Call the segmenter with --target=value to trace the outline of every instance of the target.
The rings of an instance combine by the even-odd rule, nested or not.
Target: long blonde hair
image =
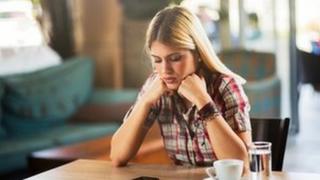
[[[242,77],[235,73],[225,66],[217,56],[197,16],[185,8],[180,6],[171,6],[159,11],[151,21],[147,30],[146,37],[146,50],[150,51],[151,46],[152,42],[157,41],[168,45],[174,47],[187,49],[191,50],[196,51],[207,68],[213,72],[217,72],[228,75],[234,78],[243,85],[246,81]]]

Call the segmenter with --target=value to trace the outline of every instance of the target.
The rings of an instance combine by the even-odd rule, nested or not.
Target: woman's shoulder
[[[145,86],[149,86],[147,85],[150,84],[156,77],[156,73],[150,73],[144,82],[142,88]]]
[[[227,84],[233,81],[235,81],[235,77],[234,79],[232,76],[224,74],[217,72],[211,72],[211,73],[206,75],[206,81],[210,84]]]
[[[218,88],[220,92],[221,92],[228,87],[236,87],[241,86],[239,82],[233,77],[229,75],[223,74],[218,72],[214,72],[210,74],[206,80],[207,86],[213,88],[213,89],[217,89]]]

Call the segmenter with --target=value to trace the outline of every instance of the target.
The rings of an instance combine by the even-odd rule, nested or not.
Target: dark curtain
[[[320,84],[320,56],[312,53],[310,53],[297,49],[297,57],[299,62],[301,73],[299,79],[301,83],[309,83],[313,85],[315,85]]]
[[[42,0],[41,3],[42,8],[44,12],[45,13],[49,16],[49,20],[51,25],[50,32],[50,40],[49,45],[63,57],[64,59],[70,57],[74,55],[73,32],[72,20],[71,11],[69,4],[70,4],[68,0]]]

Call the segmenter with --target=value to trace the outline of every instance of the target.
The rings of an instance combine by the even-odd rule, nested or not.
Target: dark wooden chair
[[[277,171],[282,171],[283,162],[284,158],[288,133],[290,119],[288,118],[281,119],[279,118],[251,118],[252,131],[252,135],[253,141],[268,141],[272,143],[272,170]]]

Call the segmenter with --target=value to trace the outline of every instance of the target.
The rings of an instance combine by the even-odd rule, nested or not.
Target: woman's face
[[[160,78],[163,80],[167,87],[171,90],[177,90],[182,80],[187,76],[194,73],[196,70],[196,62],[194,56],[190,50],[184,49],[179,49],[173,48],[157,41],[154,41],[151,45],[151,50],[152,62],[155,72],[159,74]]]

